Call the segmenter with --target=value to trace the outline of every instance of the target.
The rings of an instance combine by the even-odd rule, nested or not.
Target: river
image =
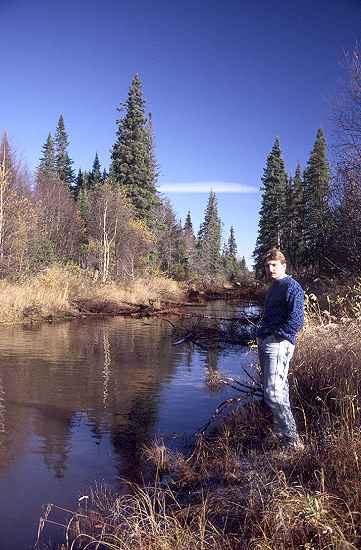
[[[172,330],[168,323],[160,319],[130,319],[118,317],[104,320],[96,319],[22,327],[2,327],[0,334],[0,550],[21,550],[33,547],[43,507],[49,503],[75,509],[79,497],[86,494],[95,480],[105,482],[115,489],[120,487],[122,480],[140,481],[142,477],[141,448],[158,434],[163,436],[168,445],[182,447],[186,438],[205,423],[219,402],[230,394],[228,389],[216,394],[208,389],[206,383],[207,372],[213,369],[242,377],[241,365],[249,369],[256,355],[243,347],[231,348],[221,352],[203,350],[186,343],[176,346],[172,345]],[[244,307],[215,302],[198,311],[215,316],[236,316]],[[44,535],[55,543],[59,533],[48,524]]]

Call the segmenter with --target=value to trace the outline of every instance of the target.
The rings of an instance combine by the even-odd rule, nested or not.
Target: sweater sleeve
[[[304,293],[301,287],[299,286],[291,289],[288,293],[286,298],[287,306],[287,313],[286,317],[285,322],[281,324],[275,332],[275,333],[281,337],[286,338],[291,335],[296,335],[299,330],[303,327],[304,321]]]

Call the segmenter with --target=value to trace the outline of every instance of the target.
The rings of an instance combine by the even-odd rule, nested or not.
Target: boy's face
[[[269,275],[271,279],[276,279],[285,275],[286,269],[286,264],[282,264],[280,260],[270,260],[265,263],[266,271],[267,275]]]

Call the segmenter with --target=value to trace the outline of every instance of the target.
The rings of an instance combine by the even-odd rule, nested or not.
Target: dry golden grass
[[[77,311],[77,300],[84,301],[89,300],[97,304],[98,312],[110,312],[124,304],[151,304],[155,307],[164,301],[175,301],[181,299],[181,292],[177,283],[165,277],[158,277],[136,280],[122,283],[114,282],[104,285],[95,280],[86,272],[75,267],[67,268],[55,265],[42,272],[30,279],[19,283],[14,283],[4,280],[0,281],[0,323],[13,324],[29,321],[35,321],[47,318],[60,318],[75,315]]]
[[[153,488],[132,487],[131,496],[106,498],[93,492],[91,511],[76,523],[73,516],[71,521],[81,529],[73,532],[73,539],[78,536],[74,548],[84,548],[92,540],[101,541],[98,548],[165,550],[187,550],[193,548],[263,550],[354,550],[361,546],[361,324],[355,321],[338,325],[330,323],[319,326],[310,323],[298,342],[290,376],[291,396],[305,449],[292,452],[278,448],[268,438],[270,423],[269,414],[260,403],[254,403],[229,414],[222,425],[206,436],[199,436],[190,455],[173,455],[167,451],[162,441],[157,441],[145,451],[146,458],[156,464],[157,480]],[[158,484],[161,471],[167,472],[168,486],[163,488]],[[101,532],[94,532],[96,525]]]
[[[51,514],[54,510],[59,516],[59,511],[64,513],[64,524],[56,523],[65,527],[66,535],[62,550],[76,550],[88,548],[127,550],[203,550],[207,549],[214,550],[231,550],[230,540],[209,520],[207,499],[203,499],[196,512],[190,513],[179,505],[172,490],[156,486],[147,490],[134,485],[129,485],[127,494],[122,496],[115,495],[104,487],[97,486],[90,496],[93,507],[91,512],[85,510],[72,514],[66,519],[70,512],[52,505],[48,506],[45,516],[40,520],[39,531],[40,540],[47,523],[52,522]],[[38,542],[38,549],[47,547]]]

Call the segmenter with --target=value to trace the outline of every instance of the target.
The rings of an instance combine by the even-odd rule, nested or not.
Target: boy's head
[[[276,279],[284,276],[286,271],[286,259],[284,255],[280,250],[276,248],[272,248],[265,254],[264,259],[265,266],[266,272],[272,279]]]

